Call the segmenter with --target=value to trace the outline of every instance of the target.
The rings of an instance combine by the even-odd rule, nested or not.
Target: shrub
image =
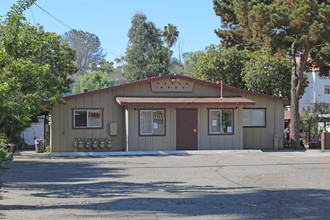
[[[9,168],[2,166],[2,161],[4,161],[9,154],[8,151],[2,148],[0,148],[0,169],[6,170]]]
[[[2,148],[0,148],[0,162],[2,162],[8,155],[8,150],[6,150]]]

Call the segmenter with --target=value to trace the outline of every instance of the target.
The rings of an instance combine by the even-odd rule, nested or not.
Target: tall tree
[[[168,59],[170,60],[173,53],[173,51],[171,51],[171,48],[177,40],[177,39],[179,35],[179,30],[178,32],[177,27],[172,24],[167,24],[169,25],[165,26],[163,31],[162,32],[162,36],[164,37],[164,41],[166,42],[168,50]]]
[[[107,56],[103,52],[100,41],[97,35],[87,32],[80,30],[76,30],[74,29],[70,31],[63,34],[62,38],[63,42],[68,42],[69,46],[75,49],[76,53],[76,65],[78,69],[77,76],[85,74],[92,70],[92,64],[101,62],[104,57]]]
[[[81,93],[85,90],[91,91],[109,87],[113,86],[113,82],[111,80],[108,76],[106,72],[100,71],[92,71],[92,72],[81,76],[77,79],[73,89],[73,93]]]
[[[128,46],[126,51],[126,55],[125,76],[129,82],[141,80],[146,78],[146,73],[149,71],[153,71],[156,76],[164,75],[168,74],[168,67],[169,61],[166,48],[162,44],[160,30],[156,28],[153,22],[147,22],[147,16],[141,13],[136,13],[133,17],[131,22],[132,24],[128,34],[129,39]]]
[[[271,55],[269,50],[264,49],[251,53],[249,60],[245,62],[244,67],[241,73],[243,81],[248,90],[256,92],[283,98],[290,99],[290,87],[291,89],[290,80],[291,76],[290,72],[291,68],[291,64],[286,58],[282,56],[276,57]],[[305,73],[304,76],[302,87],[303,85],[302,91],[304,91],[308,84],[307,77]],[[301,98],[304,92],[301,92],[300,96]]]
[[[194,52],[187,52],[183,54],[183,58],[184,62],[183,67],[184,71],[184,75],[192,76],[191,75],[192,69],[198,64],[200,59],[204,53],[203,51],[196,51]]]
[[[311,50],[317,55],[321,48],[326,48],[326,53],[329,54],[330,44],[330,5],[328,0],[298,0],[294,1],[290,0],[271,0],[267,1],[257,0],[252,1],[238,0],[233,1],[221,0],[214,0],[214,9],[217,15],[221,17],[221,28],[214,31],[221,39],[223,44],[227,46],[239,45],[242,48],[256,49],[264,47],[270,47],[276,52],[289,53],[291,62],[291,142],[291,146],[295,147],[299,147],[299,116],[298,112],[299,106],[299,96],[302,90],[303,75],[306,68],[307,60]],[[326,66],[330,64],[322,62],[322,66]]]
[[[184,70],[183,72],[184,68],[183,70],[184,67],[182,63],[180,63],[178,59],[174,58],[172,58],[169,63],[169,73],[171,74],[175,74],[184,75]]]
[[[7,14],[4,21],[0,23],[0,133],[4,133],[8,138],[19,139],[21,131],[30,125],[31,118],[44,110],[45,106],[50,106],[56,102],[63,101],[62,97],[62,93],[68,92],[71,81],[68,77],[77,71],[73,63],[75,56],[74,51],[66,45],[62,44],[60,36],[54,33],[45,32],[41,26],[31,26],[25,19],[23,15],[24,10],[29,8],[35,1],[33,0],[20,0],[18,3],[13,5]]]
[[[191,72],[194,67],[198,64],[200,57],[205,53],[202,51],[198,51],[194,52],[187,52],[183,54],[184,63],[182,64],[178,59],[174,58],[172,58],[170,62],[169,69],[171,74],[176,74],[188,76],[191,76]]]
[[[250,58],[250,53],[246,50],[239,50],[235,47],[227,49],[224,48],[220,45],[210,45],[208,48],[207,46],[204,54],[200,56],[199,61],[192,69],[191,74],[193,77],[205,80],[216,82],[222,80],[227,85],[232,86],[243,89],[247,89],[242,79],[241,73],[246,61]]]
[[[114,62],[110,62],[104,59],[103,59],[98,63],[94,63],[92,66],[92,71],[100,71],[104,72],[108,74],[108,76],[113,73],[115,69],[114,66]]]

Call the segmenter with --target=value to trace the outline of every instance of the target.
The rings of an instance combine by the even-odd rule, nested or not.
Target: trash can
[[[44,140],[40,139],[36,139],[35,142],[35,147],[36,153],[44,153]]]

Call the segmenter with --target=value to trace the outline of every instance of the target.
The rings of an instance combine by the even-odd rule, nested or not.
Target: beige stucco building
[[[284,104],[288,104],[287,100],[213,83],[178,75],[169,75],[127,84],[65,97],[66,104],[57,104],[52,108],[50,145],[52,152],[93,151],[161,151],[184,150],[218,150],[241,149],[268,149],[281,148],[283,140],[281,139],[284,128]],[[277,134],[278,138],[274,138]]]

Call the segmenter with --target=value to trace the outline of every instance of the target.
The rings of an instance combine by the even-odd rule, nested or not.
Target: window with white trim
[[[233,110],[231,109],[209,109],[209,134],[233,134]]]
[[[74,124],[73,122],[74,128],[102,128],[103,126],[103,113],[102,109],[74,109]]]
[[[265,118],[266,120],[266,109],[243,109],[243,126],[246,127],[265,127],[266,125]]]
[[[139,113],[140,114],[139,121],[140,135],[165,135],[165,110],[140,110]]]

